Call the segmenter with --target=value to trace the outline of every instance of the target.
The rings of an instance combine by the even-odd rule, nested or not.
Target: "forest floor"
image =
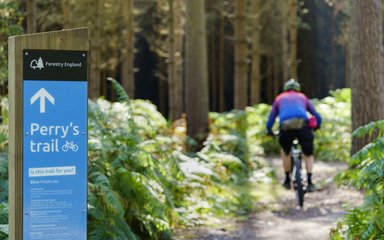
[[[294,192],[285,190],[277,184],[272,185],[274,200],[269,199],[261,200],[257,203],[263,210],[249,215],[245,217],[241,217],[229,219],[216,219],[215,224],[193,228],[175,230],[175,240],[195,240],[199,239],[212,240],[278,240],[282,239],[311,240],[319,240],[328,239],[329,233],[331,228],[336,226],[338,219],[346,213],[346,207],[358,205],[363,202],[363,197],[361,193],[353,189],[338,186],[333,182],[333,178],[337,173],[346,168],[346,164],[342,163],[328,162],[315,162],[314,176],[313,179],[317,185],[318,191],[311,193],[305,195],[305,205],[303,209],[297,208]],[[283,176],[281,166],[281,160],[276,157],[267,158],[278,175],[278,183],[282,182]]]

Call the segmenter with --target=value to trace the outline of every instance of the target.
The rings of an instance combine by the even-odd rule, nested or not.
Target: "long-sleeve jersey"
[[[276,97],[273,103],[272,108],[267,123],[267,130],[271,131],[272,127],[277,116],[279,117],[280,123],[286,120],[294,118],[298,118],[307,120],[308,119],[307,115],[307,111],[315,117],[317,121],[317,125],[320,126],[322,121],[321,117],[307,97],[302,93],[291,90],[282,93]]]

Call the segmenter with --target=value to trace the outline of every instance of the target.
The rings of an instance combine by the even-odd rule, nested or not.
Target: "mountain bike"
[[[302,153],[301,149],[299,145],[298,139],[294,139],[292,143],[291,150],[290,149],[291,167],[291,172],[293,187],[295,191],[297,202],[297,204],[301,207],[303,207],[304,203],[304,196],[307,191],[307,187],[304,183],[301,171],[302,163]],[[278,131],[273,133],[274,137],[278,137],[279,133]]]
[[[302,175],[301,170],[302,160],[301,155],[301,150],[298,145],[298,141],[296,138],[293,142],[291,149],[290,155],[292,163],[292,172],[291,170],[292,176],[293,187],[294,189],[296,194],[297,204],[301,207],[303,207],[304,203],[304,196],[306,192],[306,188],[307,188],[304,184]]]

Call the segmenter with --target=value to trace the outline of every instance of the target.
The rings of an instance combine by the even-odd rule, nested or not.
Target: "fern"
[[[127,93],[123,87],[119,82],[114,79],[110,77],[108,77],[107,80],[111,82],[114,90],[115,90],[116,95],[119,102],[130,102],[130,99]]]
[[[372,122],[366,125],[362,126],[358,128],[353,132],[353,136],[360,137],[367,136],[365,135],[371,136],[376,129],[379,133],[379,136],[382,136],[384,131],[384,120],[379,120],[381,121],[373,122]]]
[[[352,135],[362,137],[367,135],[372,136],[376,131],[376,138],[364,147],[352,157],[349,165],[354,167],[339,175],[339,179],[352,183],[358,187],[364,189],[365,197],[363,205],[355,208],[345,215],[338,228],[332,234],[333,239],[337,239],[342,236],[346,239],[362,239],[366,240],[377,239],[384,239],[384,212],[382,207],[384,202],[384,138],[382,137],[384,128],[384,121],[379,121],[368,124],[357,129]],[[343,225],[348,226],[348,229],[344,235],[339,234]]]

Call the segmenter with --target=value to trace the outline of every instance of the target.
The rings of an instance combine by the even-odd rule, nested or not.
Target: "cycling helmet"
[[[301,87],[299,83],[295,80],[293,79],[291,79],[285,83],[284,86],[284,91],[291,90],[300,91]]]

